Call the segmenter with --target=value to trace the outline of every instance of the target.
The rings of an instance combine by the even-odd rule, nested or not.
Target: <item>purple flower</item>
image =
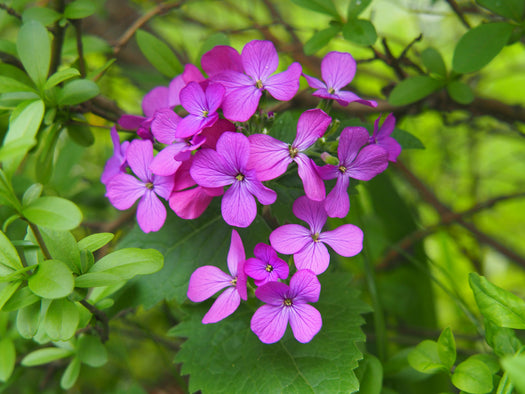
[[[366,129],[361,127],[346,127],[341,133],[338,150],[339,165],[333,165],[329,164],[318,168],[319,174],[324,180],[337,178],[336,185],[328,195],[325,201],[325,207],[327,214],[331,217],[345,217],[348,213],[350,206],[349,197],[347,191],[351,177],[352,178],[365,181],[369,180],[386,169],[388,165],[387,153],[383,147],[374,144],[360,148],[368,142],[369,135]]]
[[[124,141],[121,145],[118,133],[115,127],[112,127],[110,133],[114,149],[114,153],[112,157],[108,160],[104,168],[104,170],[101,176],[101,182],[105,185],[116,175],[122,172],[126,166],[126,151],[129,145],[129,141]]]
[[[363,232],[358,227],[351,224],[345,224],[331,231],[321,231],[327,219],[323,201],[313,201],[304,196],[297,198],[293,205],[293,211],[296,217],[308,223],[309,229],[297,224],[287,224],[279,227],[270,234],[270,243],[277,252],[285,254],[293,254],[295,264],[298,270],[309,269],[318,275],[326,270],[329,264],[330,256],[325,244],[329,245],[337,253],[342,256],[349,257],[356,255],[362,250]]]
[[[258,177],[262,181],[273,179],[283,174],[291,162],[296,162],[298,166],[298,173],[303,182],[305,193],[312,200],[323,200],[325,196],[325,189],[323,181],[318,174],[314,162],[304,152],[324,134],[331,121],[330,117],[320,109],[313,109],[304,112],[300,117],[297,126],[297,136],[291,145],[264,134],[254,134],[249,137],[251,149],[249,167],[256,168]]]
[[[227,89],[222,106],[225,117],[230,120],[243,122],[248,120],[256,111],[263,90],[268,91],[271,96],[278,100],[284,101],[289,100],[295,95],[299,87],[299,80],[302,69],[299,63],[294,63],[285,71],[271,76],[278,69],[279,58],[276,50],[272,42],[266,41],[253,40],[246,44],[242,51],[241,58],[244,72],[239,72],[236,59],[229,54],[230,64],[224,68],[230,68],[211,76],[213,80],[219,82]]]
[[[120,210],[128,209],[140,198],[137,211],[137,218],[140,228],[146,233],[153,231],[158,231],[164,223],[166,216],[166,210],[163,204],[159,199],[157,195],[167,200],[171,193],[173,186],[173,176],[167,177],[154,175],[149,169],[150,164],[153,159],[153,147],[151,141],[147,140],[134,140],[130,144],[126,152],[126,160],[133,173],[137,175],[138,179],[130,174],[122,173],[116,175],[108,182],[106,195],[114,206]]]
[[[262,205],[272,204],[276,199],[276,193],[266,187],[258,180],[255,169],[247,169],[250,152],[250,144],[247,137],[242,134],[233,132],[224,132],[217,142],[216,150],[210,149],[201,149],[195,156],[193,164],[190,170],[191,177],[201,186],[213,188],[232,185],[224,194],[221,206],[222,216],[229,225],[240,227],[248,227],[252,222],[257,214],[256,197]]]
[[[179,138],[186,138],[195,135],[205,128],[214,124],[218,118],[217,110],[221,104],[225,91],[222,85],[216,83],[208,84],[205,93],[199,83],[195,82],[190,82],[180,93],[181,105],[187,110],[189,114],[179,122],[176,129],[175,136]]]
[[[380,129],[379,124],[381,117],[377,118],[374,124],[374,130],[373,134],[369,139],[368,144],[375,144],[382,147],[387,151],[388,155],[388,161],[396,162],[397,158],[401,152],[402,149],[401,146],[391,135],[395,127],[395,123],[396,121],[393,114],[389,114],[385,119]]]
[[[203,69],[209,77],[211,77],[225,71],[236,71],[243,74],[243,68],[241,56],[239,54],[235,49],[229,46],[215,46],[214,48],[204,54],[201,59],[201,64]]]
[[[251,320],[251,329],[263,343],[274,343],[280,340],[285,332],[289,321],[294,336],[299,342],[308,343],[319,332],[322,326],[322,319],[319,311],[309,304],[318,301],[321,287],[316,275],[309,270],[298,270],[291,279],[289,286],[280,282],[269,282],[255,290],[256,297],[266,303],[255,312]]]
[[[213,266],[203,266],[194,271],[190,279],[187,295],[190,300],[194,302],[200,302],[206,300],[222,289],[227,288],[215,301],[210,309],[203,318],[202,323],[205,324],[217,322],[232,314],[238,307],[241,299],[247,300],[246,276],[243,269],[245,261],[245,253],[241,238],[235,230],[232,230],[232,235],[230,247],[227,258],[227,262],[230,275],[226,274],[217,267]]]
[[[255,286],[260,286],[271,281],[276,281],[279,279],[286,279],[289,274],[289,268],[287,263],[278,257],[274,249],[270,246],[263,243],[260,243],[255,246],[254,252],[255,258],[251,258],[247,260],[244,269],[246,274],[254,279]]]
[[[323,81],[313,77],[303,74],[311,88],[318,89],[312,94],[322,98],[335,100],[341,105],[346,106],[351,102],[356,102],[373,107],[377,106],[376,101],[366,100],[362,99],[355,94],[349,91],[343,91],[341,90],[353,80],[356,70],[356,63],[352,56],[348,53],[336,52],[335,51],[327,54],[323,59],[321,63],[321,73]]]

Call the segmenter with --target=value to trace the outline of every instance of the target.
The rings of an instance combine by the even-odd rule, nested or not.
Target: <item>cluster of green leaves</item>
[[[415,347],[408,355],[408,361],[411,366],[418,371],[427,374],[434,374],[440,372],[449,373],[453,385],[464,393],[480,394],[491,393],[495,388],[497,393],[512,393],[515,386],[521,393],[525,388],[525,380],[522,372],[525,365],[524,345],[516,336],[513,329],[525,329],[525,301],[510,292],[492,284],[485,278],[474,273],[470,273],[470,286],[474,294],[476,302],[485,322],[484,334],[486,342],[493,351],[489,352],[474,354],[456,365],[456,346],[454,337],[450,328],[444,330],[437,341],[425,340]]]

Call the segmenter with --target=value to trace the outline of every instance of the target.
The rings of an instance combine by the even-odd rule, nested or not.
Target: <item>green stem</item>
[[[26,219],[27,222],[31,229],[40,248],[46,260],[50,260],[53,258],[52,257],[45,243],[41,233],[39,229],[38,230],[38,226],[31,222]]]

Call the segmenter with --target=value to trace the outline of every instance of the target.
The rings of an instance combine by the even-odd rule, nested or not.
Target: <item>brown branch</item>
[[[61,57],[63,44],[65,36],[65,27],[60,26],[60,21],[57,21],[54,25],[53,31],[54,37],[52,44],[52,52],[50,66],[49,71],[49,75],[54,74],[58,69],[60,65],[61,61]],[[56,0],[55,11],[61,14],[64,12],[65,6],[65,0]]]
[[[5,4],[0,4],[0,9],[2,9],[6,11],[7,13],[8,14],[20,20],[22,20],[22,16],[15,10],[9,7]]]
[[[86,65],[84,57],[83,45],[82,40],[82,19],[71,20],[73,24],[75,28],[75,32],[77,51],[79,62],[79,71],[82,78],[85,78],[86,74]]]
[[[102,342],[106,342],[109,338],[109,320],[106,314],[93,305],[88,302],[88,301],[84,299],[78,302],[82,305],[103,325],[99,328],[95,327],[99,335]]]
[[[449,5],[465,27],[470,30],[470,25],[463,14],[459,6],[455,0],[446,0]]]

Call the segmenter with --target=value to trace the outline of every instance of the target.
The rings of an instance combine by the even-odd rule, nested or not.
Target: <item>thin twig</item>
[[[462,23],[467,29],[471,28],[470,24],[469,24],[459,6],[455,0],[446,0],[454,12],[458,17]]]
[[[61,61],[61,57],[63,44],[65,36],[65,27],[60,26],[60,21],[57,21],[54,25],[53,31],[54,33],[54,38],[52,44],[52,50],[51,61],[49,71],[49,75],[54,74],[58,69],[60,65]],[[65,6],[65,0],[57,0],[56,2],[55,11],[61,14],[64,12]]]
[[[0,9],[1,9],[5,10],[8,14],[20,20],[22,20],[22,16],[15,10],[5,4],[0,4]]]
[[[95,317],[102,325],[101,329],[96,329],[99,335],[102,342],[106,342],[109,338],[109,321],[107,315],[96,307],[88,302],[88,301],[84,299],[78,302],[83,305],[88,311],[92,313]]]
[[[79,71],[82,78],[86,77],[86,65],[84,55],[82,39],[82,19],[77,19],[72,21],[75,28],[76,43],[79,62]]]

